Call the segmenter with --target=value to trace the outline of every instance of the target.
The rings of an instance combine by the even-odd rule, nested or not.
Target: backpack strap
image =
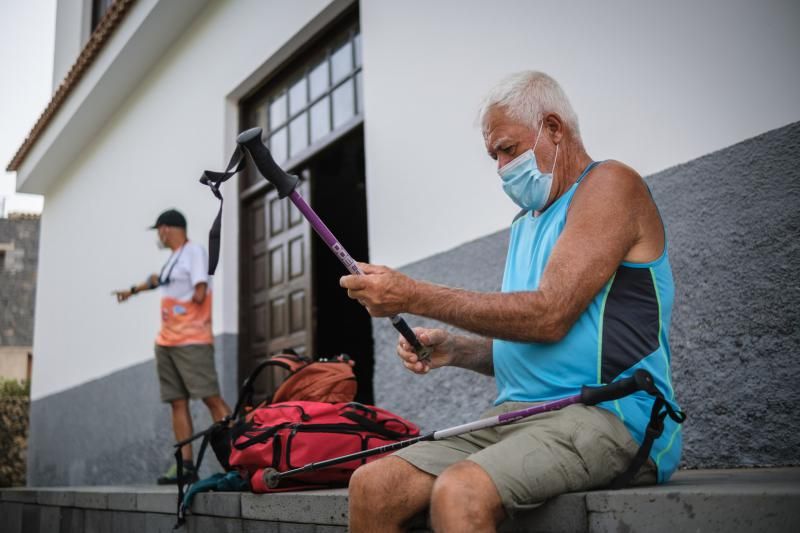
[[[265,367],[272,366],[278,366],[287,370],[292,374],[311,363],[310,358],[293,353],[276,354],[269,359],[261,363],[253,370],[245,381],[239,394],[239,398],[232,414],[230,415],[231,419],[236,419],[244,407],[246,402],[251,400],[254,392],[255,381]]]
[[[186,510],[183,504],[185,486],[182,481],[183,473],[183,463],[181,451],[183,446],[203,437],[199,451],[195,468],[198,473],[202,462],[211,434],[218,429],[226,427],[232,418],[231,414],[219,421],[214,423],[206,429],[176,443],[174,456],[176,463],[176,474],[178,482],[177,519],[177,525],[172,529],[177,529],[185,523],[185,514]]]
[[[384,424],[377,422],[353,412],[345,412],[340,415],[354,422],[364,429],[372,432],[391,440],[402,440],[409,437],[410,432],[402,433],[386,428]]]

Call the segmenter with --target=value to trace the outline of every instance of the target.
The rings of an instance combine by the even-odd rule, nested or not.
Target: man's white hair
[[[551,77],[543,72],[535,71],[522,71],[507,76],[491,89],[482,102],[479,112],[479,122],[485,133],[488,112],[494,107],[502,107],[512,119],[519,121],[532,129],[538,129],[540,123],[547,113],[555,113],[567,124],[577,137],[580,136],[577,116],[560,85]]]

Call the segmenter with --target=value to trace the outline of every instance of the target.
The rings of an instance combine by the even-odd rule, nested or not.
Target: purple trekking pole
[[[276,488],[282,479],[340,464],[401,449],[422,441],[435,441],[487,428],[511,424],[525,418],[544,413],[559,410],[574,404],[580,404],[591,406],[603,402],[619,399],[639,391],[644,391],[656,397],[660,395],[651,374],[639,368],[631,377],[620,379],[605,386],[583,386],[579,394],[543,403],[526,408],[482,419],[445,429],[434,431],[409,439],[378,447],[314,463],[282,472],[272,468],[265,468],[262,475],[265,483],[269,488]]]
[[[316,232],[350,273],[356,275],[364,275],[354,260],[329,229],[303,198],[296,189],[299,177],[287,173],[277,165],[268,149],[261,140],[262,129],[257,127],[242,132],[237,139],[238,145],[244,148],[251,156],[254,163],[263,177],[275,186],[281,198],[288,197],[308,221]],[[411,345],[421,361],[428,360],[432,351],[430,347],[423,346],[405,320],[399,314],[389,317],[392,324]]]

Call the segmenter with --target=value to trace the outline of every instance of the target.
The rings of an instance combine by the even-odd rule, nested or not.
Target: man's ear
[[[565,134],[563,121],[559,115],[555,113],[548,113],[544,119],[544,130],[547,131],[554,144],[559,144],[562,140]]]

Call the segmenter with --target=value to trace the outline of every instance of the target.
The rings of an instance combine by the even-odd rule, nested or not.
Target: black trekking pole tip
[[[245,144],[254,139],[255,138],[259,138],[262,132],[262,128],[258,127],[254,127],[243,132],[238,135],[237,140],[237,144]]]
[[[279,485],[281,477],[280,476],[280,472],[273,468],[265,468],[262,474],[262,478],[267,486],[270,488],[275,488]]]

